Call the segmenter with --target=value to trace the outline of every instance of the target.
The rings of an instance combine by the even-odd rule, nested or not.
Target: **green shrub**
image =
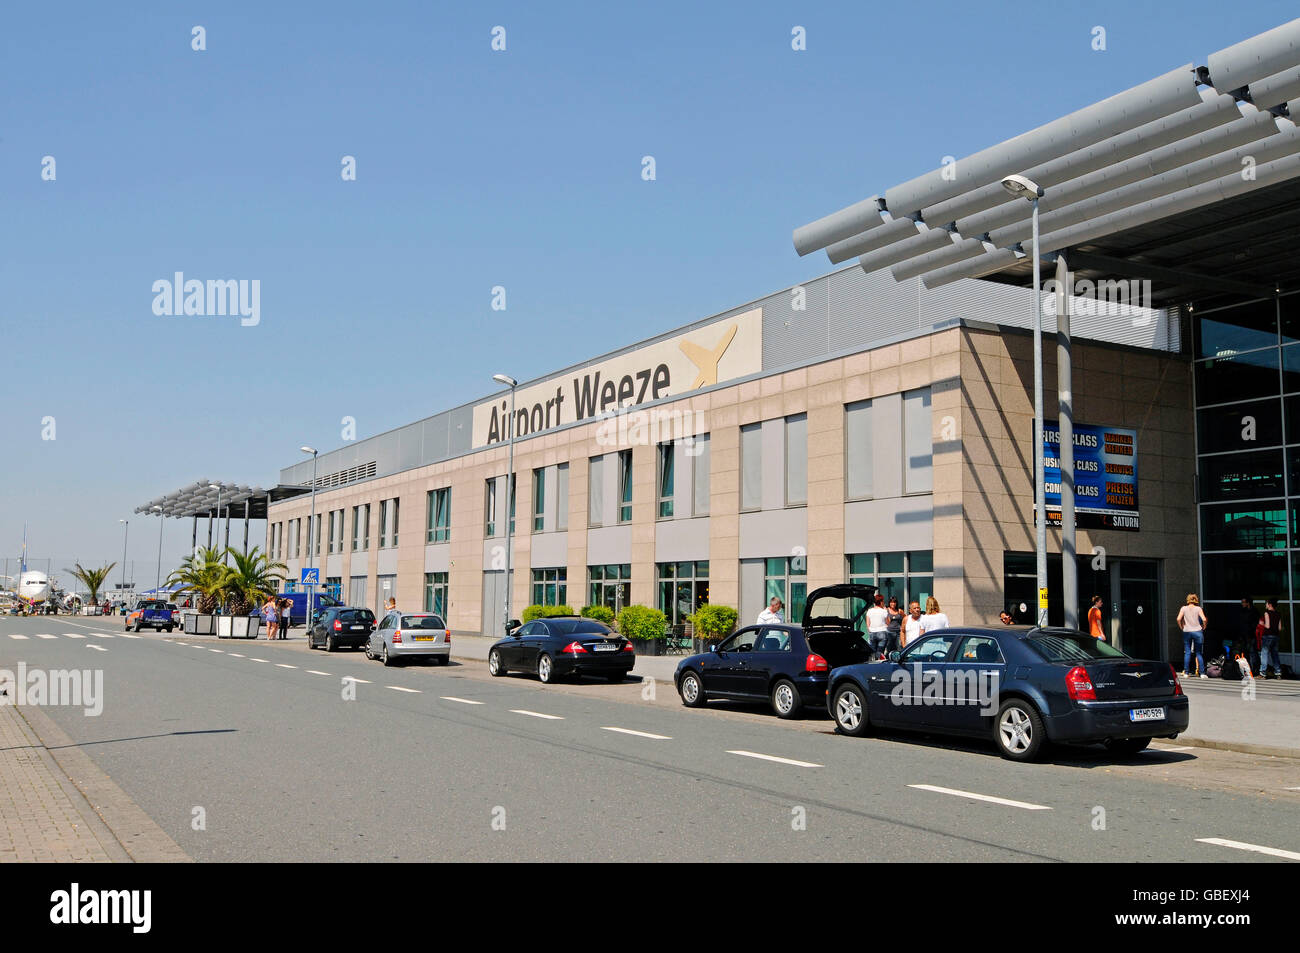
[[[608,626],[613,626],[615,621],[615,616],[613,610],[605,606],[599,605],[583,607],[580,613],[582,617],[589,618],[600,622]]]
[[[575,614],[572,606],[566,605],[545,606],[541,605],[530,605],[522,612],[521,621],[525,624],[539,618],[546,618],[558,616],[571,616]]]
[[[661,610],[639,605],[632,605],[624,608],[618,615],[618,630],[621,635],[629,639],[652,641],[665,639],[666,635],[666,616]]]
[[[687,619],[693,626],[695,636],[706,641],[717,641],[734,631],[738,616],[737,610],[728,606],[720,605],[703,605]]]

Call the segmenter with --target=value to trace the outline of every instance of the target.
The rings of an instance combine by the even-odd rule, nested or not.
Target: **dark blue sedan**
[[[802,625],[761,624],[744,627],[726,638],[711,651],[683,659],[676,670],[675,684],[686,707],[703,707],[710,698],[769,701],[776,714],[785,719],[796,717],[804,707],[819,709],[825,704],[829,673],[835,667],[868,660],[873,653],[861,630],[863,619],[877,589],[871,585],[843,584],[816,589],[807,597]]]
[[[1189,705],[1173,668],[1169,663],[1136,659],[1087,634],[1072,629],[1027,627],[962,627],[930,632],[884,661],[838,667],[830,673],[827,705],[840,733],[861,737],[875,726],[992,738],[1005,758],[1021,761],[1036,759],[1046,743],[1103,743],[1118,753],[1130,754],[1144,749],[1154,737],[1174,738],[1189,726]]]

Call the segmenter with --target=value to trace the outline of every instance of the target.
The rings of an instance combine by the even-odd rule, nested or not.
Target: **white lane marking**
[[[1052,810],[1049,806],[1040,805],[960,790],[925,784],[910,784],[911,788],[954,796],[1028,810]]]
[[[221,654],[225,654],[225,651],[220,649],[214,648],[210,648],[209,651]]]
[[[41,639],[54,639],[58,637],[56,635],[50,634],[36,634],[36,638]]]
[[[87,648],[91,648],[102,652],[106,652],[109,650],[103,647],[93,644],[88,644]]]
[[[512,709],[511,712],[527,716],[550,720],[564,720],[563,716],[558,716],[536,712],[528,710],[524,710]]]
[[[611,726],[602,726],[602,730],[620,733],[649,739],[660,740],[671,740],[671,737],[652,733],[634,730]]]
[[[28,640],[28,636],[23,634],[14,633],[10,633],[9,636],[11,639],[18,640]]]
[[[115,637],[110,634],[97,632],[93,632],[89,633],[97,638],[106,639],[111,639]]]
[[[269,660],[264,658],[247,657],[252,661],[263,663],[269,663]]]
[[[466,699],[453,696],[440,696],[442,700],[445,700],[458,703],[470,705],[481,705],[485,703],[479,701]]]
[[[84,639],[87,637],[81,633],[63,633],[64,637],[68,638],[77,639]]]
[[[329,676],[332,674],[327,672],[315,670],[306,670],[307,674],[311,674],[325,676]]]
[[[247,658],[244,655],[232,652],[228,654],[230,657],[241,658]]]
[[[784,758],[743,750],[728,750],[727,753],[772,762],[785,764],[793,766],[815,768],[824,766],[819,764]]]
[[[121,638],[134,639],[139,639],[143,637],[136,634],[124,633],[120,633]]]
[[[341,680],[362,684],[372,684],[369,680],[360,679],[353,676],[343,676]]]
[[[1198,842],[1242,850],[1251,852],[1255,852],[1287,859],[1300,861],[1300,852],[1293,852],[1280,849],[1221,838],[1197,838]]]
[[[276,667],[279,667],[289,669],[295,669],[298,667],[293,665],[285,663],[276,663]]]
[[[418,690],[397,686],[388,686],[384,686],[392,690],[408,693],[423,693],[419,690]]]

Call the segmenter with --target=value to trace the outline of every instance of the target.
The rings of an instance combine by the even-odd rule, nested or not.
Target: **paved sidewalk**
[[[15,705],[0,705],[0,862],[105,862],[130,860],[125,851],[91,810],[85,799],[61,770]]]

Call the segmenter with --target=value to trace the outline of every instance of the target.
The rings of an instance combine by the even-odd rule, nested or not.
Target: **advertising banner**
[[[1079,528],[1140,531],[1138,490],[1137,433],[1132,429],[1074,423],[1075,525]],[[1044,420],[1045,497],[1049,526],[1061,526],[1061,481],[1059,457],[1059,423],[1055,420]]]

